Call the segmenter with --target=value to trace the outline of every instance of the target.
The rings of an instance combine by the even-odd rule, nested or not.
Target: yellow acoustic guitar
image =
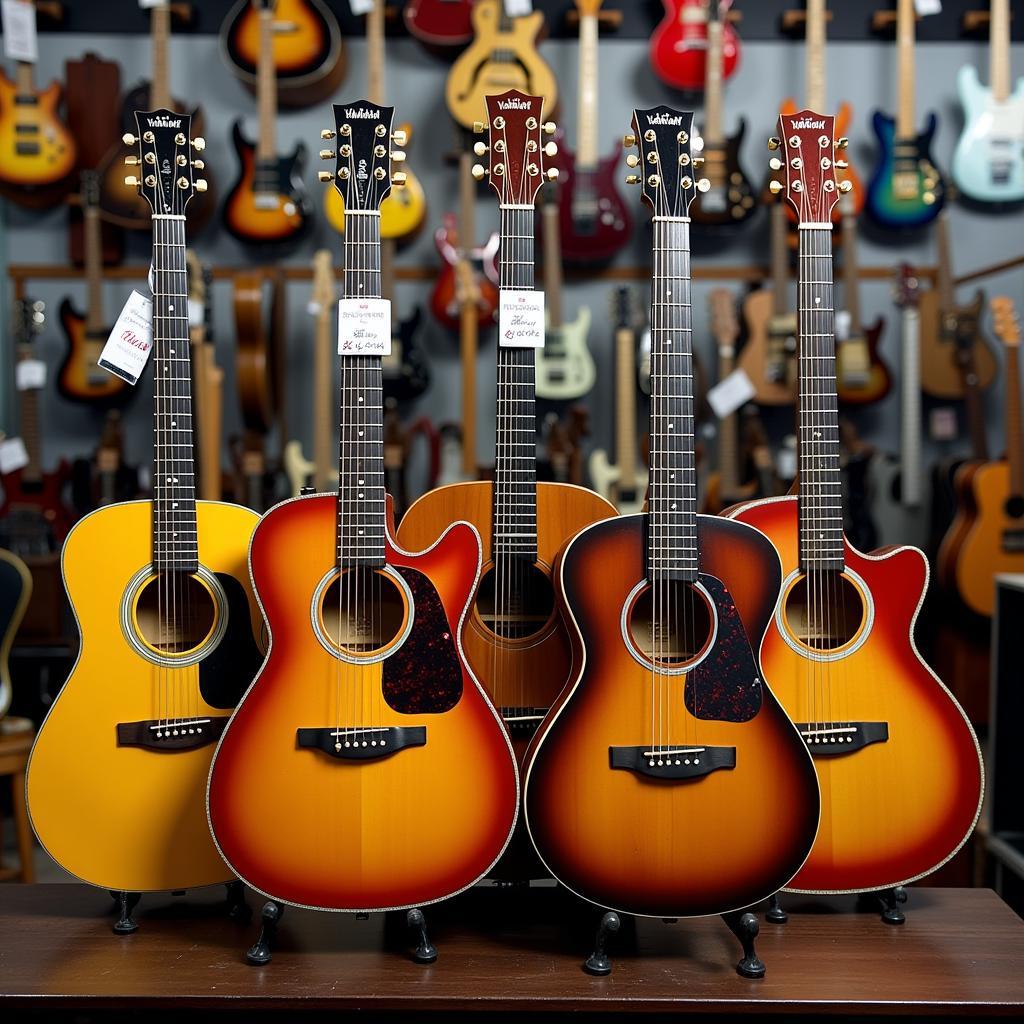
[[[413,173],[402,162],[398,175],[404,187],[393,189],[380,206],[381,239],[400,241],[414,236],[424,222],[426,211],[426,199],[422,185]],[[378,105],[384,104],[384,63],[385,47],[384,24],[384,0],[375,0],[366,17],[366,27],[368,59],[368,100]],[[330,224],[340,234],[345,228],[344,203],[339,190],[329,184],[325,192],[325,213]],[[402,125],[394,136],[403,149],[401,156],[404,161],[404,149],[412,132],[408,125]],[[331,181],[332,175],[328,172],[321,172],[321,180]],[[396,154],[392,154],[392,159],[397,160]],[[339,140],[341,146],[345,140]]]
[[[114,931],[134,931],[130,914],[139,892],[182,889],[228,881],[232,877],[213,844],[205,813],[205,787],[215,745],[232,710],[263,660],[256,639],[261,618],[249,585],[246,550],[258,517],[246,508],[195,499],[184,207],[205,182],[193,179],[192,149],[203,145],[190,139],[190,116],[162,109],[136,113],[139,153],[128,158],[142,173],[141,190],[153,209],[153,300],[154,450],[153,499],[109,505],[82,519],[69,535],[61,554],[64,580],[81,634],[80,654],[68,680],[41,727],[28,766],[27,792],[31,821],[42,846],[68,873],[117,894],[122,910]]]

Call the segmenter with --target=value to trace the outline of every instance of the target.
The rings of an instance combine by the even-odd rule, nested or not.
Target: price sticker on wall
[[[499,302],[499,343],[501,347],[541,349],[544,347],[545,330],[545,299],[543,290],[501,290]]]
[[[742,368],[738,368],[713,387],[708,390],[707,395],[708,402],[717,417],[723,419],[731,415],[754,397],[755,389],[748,376]]]
[[[109,372],[133,385],[137,383],[145,368],[152,350],[152,300],[133,289],[111,332],[98,360],[98,365]]]
[[[375,0],[350,0],[350,8],[354,16],[360,16],[369,14],[373,9],[375,4]]]
[[[342,356],[371,355],[386,357],[391,354],[391,300],[379,298],[350,298],[338,300],[338,354]]]
[[[15,365],[15,383],[18,391],[39,390],[45,386],[46,378],[46,365],[43,361],[36,359],[22,359]]]
[[[38,51],[36,29],[36,13],[34,4],[25,0],[3,0],[0,4],[0,16],[4,40],[4,52],[6,57],[13,60],[35,63],[38,59]]]
[[[930,15],[941,13],[942,7],[941,0],[914,0],[915,13],[919,17],[924,17]]]
[[[23,440],[18,436],[0,441],[0,473],[6,474],[28,466],[29,460],[27,450]]]

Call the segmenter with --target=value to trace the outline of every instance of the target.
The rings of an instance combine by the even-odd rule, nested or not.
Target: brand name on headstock
[[[807,129],[820,130],[825,128],[825,121],[807,118],[795,119],[791,120],[791,128],[794,130]]]
[[[370,119],[379,120],[381,111],[368,108],[345,108],[345,117],[352,119]]]
[[[162,116],[157,117],[146,117],[147,124],[151,128],[177,128],[181,126],[182,122],[182,118],[173,119]]]
[[[664,113],[659,113],[652,115],[647,115],[647,121],[649,125],[679,126],[682,122],[682,115],[672,115]]]
[[[518,97],[512,97],[507,99],[498,101],[498,108],[501,110],[529,110],[531,105],[528,101]]]

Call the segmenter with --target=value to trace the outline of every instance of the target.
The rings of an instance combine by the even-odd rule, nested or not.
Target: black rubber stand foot
[[[414,962],[420,964],[433,964],[439,956],[437,950],[430,941],[423,912],[416,907],[408,911],[406,917],[406,924],[416,944],[412,952],[411,957]]]
[[[744,977],[754,979],[763,977],[766,972],[765,964],[757,955],[754,944],[759,931],[759,924],[755,915],[748,911],[736,911],[721,915],[723,920],[743,946],[743,956],[737,964],[737,972]]]
[[[138,926],[131,914],[141,898],[140,893],[122,891],[111,894],[116,898],[119,915],[118,919],[113,926],[114,933],[121,935],[131,934],[137,930]]]
[[[608,976],[612,970],[612,963],[606,948],[611,935],[618,932],[621,924],[619,916],[614,912],[609,911],[604,914],[598,927],[595,939],[594,950],[584,963],[583,968],[587,973],[597,976]]]
[[[226,899],[228,916],[233,920],[239,923],[247,924],[252,919],[252,909],[246,900],[244,884],[238,880],[226,883]]]
[[[765,915],[766,921],[775,924],[784,924],[788,922],[788,915],[782,906],[777,892],[769,898],[768,905]]]
[[[272,945],[276,936],[277,928],[285,909],[283,905],[270,899],[264,906],[261,913],[262,926],[257,942],[246,952],[246,962],[254,966],[261,966],[270,962],[272,958]]]
[[[898,886],[891,889],[885,890],[878,894],[877,897],[882,908],[881,919],[884,923],[891,925],[900,925],[905,923],[906,918],[899,906],[907,902],[907,892],[903,886]]]

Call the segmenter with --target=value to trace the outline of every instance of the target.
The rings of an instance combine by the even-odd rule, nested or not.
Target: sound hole
[[[554,609],[554,592],[547,574],[535,564],[514,558],[502,561],[500,568],[492,566],[485,572],[481,581],[476,602],[477,611],[485,626],[502,639],[518,640],[527,638],[541,631],[550,618]]]
[[[1012,495],[1005,501],[1005,513],[1008,518],[1017,519],[1024,517],[1024,497],[1017,495]]]
[[[692,584],[681,580],[660,580],[647,586],[637,596],[629,613],[629,629],[633,644],[645,658],[664,668],[678,669],[695,660],[706,648],[711,641],[714,624],[713,612],[703,592]]]
[[[831,570],[806,574],[795,581],[785,598],[785,616],[787,625],[793,636],[807,647],[817,651],[832,651],[844,646],[853,640],[861,629],[865,612],[862,596],[856,586],[838,571]]]
[[[364,568],[353,568],[346,570],[329,584],[324,592],[321,605],[321,617],[324,629],[331,643],[352,655],[369,655],[387,648],[399,638],[406,615],[406,605],[403,592],[393,579],[383,571]]]
[[[166,656],[182,655],[198,648],[212,633],[218,617],[217,601],[210,590],[197,576],[183,573],[162,573],[151,578],[143,585],[136,602],[135,617],[138,634],[149,647]]]

